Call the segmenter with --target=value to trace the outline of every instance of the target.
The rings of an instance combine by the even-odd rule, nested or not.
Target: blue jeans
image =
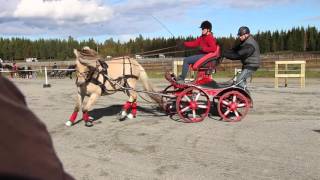
[[[189,69],[189,65],[192,64],[193,64],[198,61],[198,60],[204,56],[206,55],[204,54],[198,54],[200,55],[195,55],[184,58],[182,70],[182,72],[180,76],[180,78],[184,80],[185,79]]]
[[[236,80],[236,84],[239,84],[237,85],[243,88],[245,88],[247,83],[247,79],[252,76],[252,74],[256,71],[247,69],[242,69],[241,73],[237,76]]]

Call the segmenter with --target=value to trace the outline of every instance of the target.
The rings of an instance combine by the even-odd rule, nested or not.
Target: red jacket
[[[209,35],[203,35],[197,38],[196,40],[192,41],[184,42],[184,46],[190,48],[195,48],[200,46],[201,48],[201,53],[205,53],[206,54],[211,52],[215,52],[217,48],[216,40],[214,36],[210,33]]]

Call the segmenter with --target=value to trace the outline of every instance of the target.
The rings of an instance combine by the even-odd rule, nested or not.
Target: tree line
[[[66,39],[44,39],[32,40],[24,38],[0,38],[0,58],[7,60],[22,60],[29,57],[35,57],[39,59],[44,59],[65,60],[74,58],[73,52],[73,48],[80,49],[85,46],[95,49],[103,56],[114,56],[133,55],[158,49],[176,46],[178,42],[191,40],[197,38],[192,36],[184,37],[174,37],[166,38],[162,37],[156,38],[144,38],[141,34],[136,38],[122,43],[111,38],[106,40],[102,43],[98,43],[92,39],[81,41],[76,40],[70,36]],[[320,51],[320,31],[315,27],[296,27],[289,30],[275,31],[267,31],[259,32],[254,35],[260,46],[261,53],[266,53],[284,51],[304,52],[309,51]],[[224,48],[231,48],[238,42],[237,38],[230,35],[229,37],[218,37],[217,39],[218,43]],[[156,53],[163,53],[167,56],[188,56],[196,53],[198,51],[184,51],[183,49],[175,48],[171,48],[172,53],[166,54],[167,50],[160,51]],[[150,54],[156,56],[155,53],[148,53]]]

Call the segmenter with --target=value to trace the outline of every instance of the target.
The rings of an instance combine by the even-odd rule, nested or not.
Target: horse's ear
[[[75,49],[73,51],[77,59],[79,56],[78,51],[79,50]]]

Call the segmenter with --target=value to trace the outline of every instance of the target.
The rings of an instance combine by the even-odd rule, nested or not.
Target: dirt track
[[[289,88],[274,89],[272,79],[255,79],[251,86],[251,91],[254,101],[254,107],[243,121],[238,123],[228,123],[219,121],[217,117],[209,118],[200,123],[192,124],[184,124],[173,120],[161,113],[156,111],[154,106],[141,101],[137,119],[120,122],[115,118],[125,100],[124,94],[120,93],[99,99],[90,115],[96,118],[98,124],[91,128],[85,127],[83,121],[70,128],[65,127],[64,123],[73,110],[75,86],[72,80],[51,80],[52,88],[42,89],[43,80],[14,80],[25,95],[30,108],[43,120],[52,136],[55,148],[67,171],[77,179],[88,180],[123,179],[254,179],[320,179],[320,79],[307,80],[306,89],[300,89],[298,84],[289,84]],[[152,80],[159,91],[167,83],[161,80]]]

